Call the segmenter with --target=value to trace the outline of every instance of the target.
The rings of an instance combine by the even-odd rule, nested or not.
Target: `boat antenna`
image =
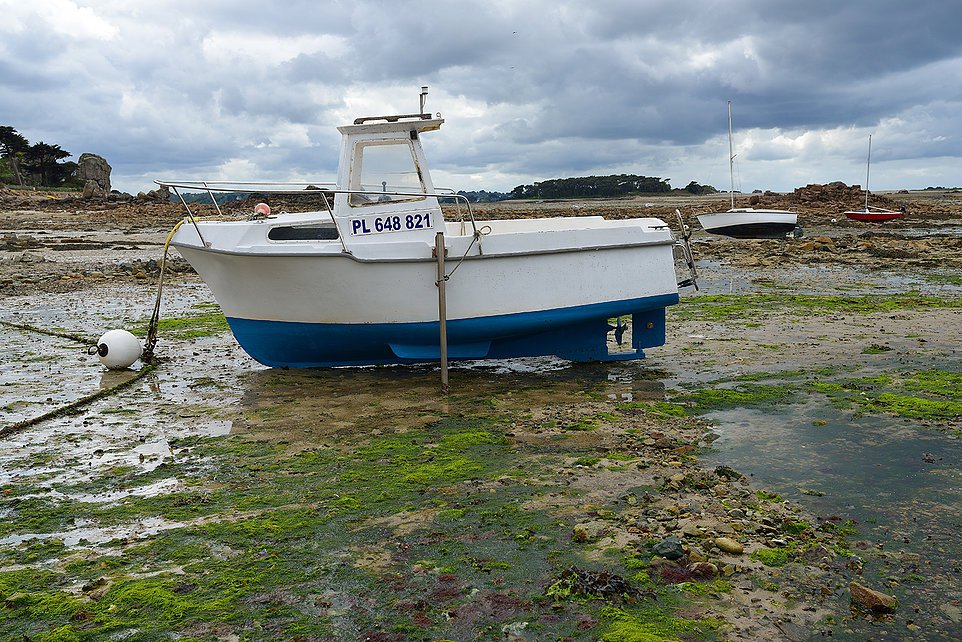
[[[866,174],[865,197],[865,207],[866,213],[868,210],[869,186],[870,167],[871,157],[871,145],[872,137],[870,133],[869,137],[868,150],[867,165]]]
[[[420,105],[419,113],[422,118],[426,117],[424,109],[425,107],[426,98],[428,94],[428,86],[422,86],[420,96],[419,95]]]
[[[731,99],[728,102],[728,118],[730,163],[730,194],[731,208],[735,209],[734,192],[734,179],[733,166],[735,155],[733,151],[732,132],[732,116]]]

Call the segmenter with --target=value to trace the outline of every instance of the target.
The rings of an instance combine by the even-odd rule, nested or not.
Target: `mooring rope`
[[[161,263],[157,294],[153,311],[148,327],[146,343],[141,358],[143,365],[133,377],[110,387],[85,396],[79,399],[35,417],[6,426],[0,427],[0,437],[4,437],[52,418],[71,414],[88,404],[129,387],[158,368],[160,362],[153,353],[156,345],[164,278],[169,247],[174,234],[184,222],[184,219],[175,225],[168,235],[164,245],[164,252]],[[98,342],[91,338],[72,333],[49,330],[30,325],[0,320],[0,325],[67,339],[90,346],[95,346]]]
[[[0,438],[4,437],[52,418],[72,414],[84,406],[97,400],[129,387],[157,368],[158,363],[145,363],[133,377],[108,388],[98,391],[36,417],[18,422],[8,426],[0,427]]]
[[[142,360],[146,363],[153,363],[155,359],[154,351],[157,341],[157,334],[159,325],[160,311],[166,266],[170,242],[178,229],[187,219],[183,219],[174,226],[168,235],[164,245],[164,250],[160,268],[160,274],[158,282],[158,287],[153,312],[148,327],[144,350]]]
[[[87,345],[96,345],[96,340],[80,335],[71,333],[45,329],[30,325],[0,320],[0,325],[22,330],[40,333],[45,335],[68,339],[80,343]]]

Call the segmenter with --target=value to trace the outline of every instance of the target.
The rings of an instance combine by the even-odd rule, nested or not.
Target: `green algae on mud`
[[[812,391],[824,394],[836,405],[842,407],[854,407],[865,413],[886,413],[908,418],[930,421],[962,418],[962,373],[937,370],[891,371],[869,377],[845,377],[833,382],[811,381],[805,385]]]
[[[216,304],[202,303],[193,306],[197,313],[176,317],[161,317],[158,322],[158,332],[161,337],[184,339],[195,339],[228,332],[230,328],[224,315]],[[149,323],[145,320],[134,326],[131,331],[138,336],[145,336],[147,332]]]
[[[685,402],[692,406],[691,412],[695,414],[705,413],[714,410],[736,407],[748,407],[771,406],[790,403],[794,399],[796,392],[796,387],[788,385],[765,385],[741,383],[733,388],[716,387],[712,388],[701,388],[682,393],[675,397],[675,402]]]
[[[523,460],[504,436],[503,419],[445,416],[431,424],[356,436],[350,443],[291,450],[291,444],[236,437],[179,439],[170,444],[177,457],[139,479],[129,470],[118,470],[75,488],[75,492],[144,484],[168,475],[179,480],[185,490],[156,497],[126,497],[112,505],[66,500],[54,507],[30,499],[4,498],[0,510],[21,527],[51,534],[68,527],[74,518],[101,527],[161,517],[177,524],[147,538],[123,536],[101,544],[98,551],[70,550],[53,540],[44,548],[35,539],[18,546],[18,555],[2,558],[3,563],[22,563],[52,554],[58,560],[39,582],[24,582],[26,571],[0,570],[0,596],[9,605],[0,615],[4,630],[33,639],[86,639],[134,635],[139,639],[167,639],[172,632],[185,639],[210,640],[227,630],[254,639],[301,636],[358,638],[375,631],[454,639],[499,634],[503,622],[523,619],[550,637],[577,635],[584,621],[598,621],[604,636],[620,630],[699,633],[699,639],[715,639],[718,623],[675,616],[673,603],[663,602],[658,613],[623,604],[617,614],[609,613],[607,600],[574,601],[563,608],[564,618],[544,595],[544,587],[558,568],[583,561],[584,548],[569,545],[570,518],[530,508],[557,489],[543,477],[560,459],[549,455],[547,463],[529,448]]]
[[[745,324],[756,322],[758,315],[780,312],[802,316],[811,316],[848,313],[863,314],[944,308],[962,308],[962,299],[926,295],[916,292],[901,294],[881,294],[850,296],[812,295],[786,292],[774,294],[769,293],[701,295],[684,298],[681,304],[668,309],[669,321],[681,322],[693,320]]]
[[[686,404],[688,413],[697,414],[736,407],[753,408],[790,404],[803,401],[802,392],[825,394],[837,407],[854,407],[863,413],[882,413],[928,421],[950,420],[962,418],[962,373],[938,370],[913,370],[887,369],[878,374],[861,377],[843,376],[839,369],[823,368],[816,371],[793,370],[765,373],[755,373],[718,379],[706,386],[673,394],[673,403]],[[781,380],[781,384],[755,384],[750,381]],[[889,352],[884,350],[872,354]]]

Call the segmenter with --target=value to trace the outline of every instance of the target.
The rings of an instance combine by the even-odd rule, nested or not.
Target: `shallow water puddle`
[[[804,404],[763,411],[744,409],[711,412],[708,416],[716,423],[720,438],[714,442],[715,451],[705,457],[706,463],[724,463],[753,476],[757,483],[803,505],[822,517],[833,517],[841,523],[854,522],[854,552],[864,560],[864,577],[880,590],[896,595],[902,604],[896,614],[897,632],[911,622],[924,629],[931,640],[949,640],[962,633],[962,622],[941,607],[949,601],[958,599],[962,545],[958,535],[962,522],[958,508],[962,502],[962,441],[889,415],[853,417],[840,413],[825,400],[813,399]],[[868,622],[854,620],[835,633],[837,639],[847,626],[856,630],[855,640],[873,629]],[[843,611],[849,596],[839,595],[839,607]]]
[[[77,520],[76,527],[68,530],[52,533],[22,533],[0,538],[0,546],[10,546],[34,540],[57,540],[67,547],[81,546],[87,548],[104,544],[116,540],[133,539],[143,539],[164,531],[184,527],[183,523],[175,522],[161,518],[145,518],[135,523],[111,528],[94,526],[85,520]]]

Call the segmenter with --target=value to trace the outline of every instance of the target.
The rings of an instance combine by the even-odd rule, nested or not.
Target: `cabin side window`
[[[422,200],[424,196],[399,195],[425,192],[420,173],[410,144],[403,141],[358,143],[355,148],[355,164],[352,172],[350,189],[360,193],[352,193],[350,197],[350,206],[362,206],[403,201]]]
[[[336,227],[332,224],[323,224],[325,225],[301,226],[279,226],[271,228],[268,233],[268,238],[273,241],[305,241],[328,240],[336,240],[339,236]]]

